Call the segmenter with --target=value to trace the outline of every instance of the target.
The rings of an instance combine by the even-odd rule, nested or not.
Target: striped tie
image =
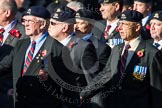
[[[36,43],[35,41],[32,41],[32,44],[28,53],[26,60],[24,64],[24,67],[22,72],[22,76],[23,76],[25,72],[26,72],[28,67],[29,67],[31,62],[32,62],[34,52]]]
[[[3,42],[3,36],[4,35],[0,34],[0,48],[2,46]]]
[[[111,27],[111,25],[108,25],[106,28],[105,33],[104,31],[104,36],[106,40],[108,39],[109,35],[109,31]]]
[[[124,73],[126,64],[126,62],[128,54],[128,49],[132,47],[128,44],[125,46],[125,48],[124,52],[120,60],[120,63],[121,61],[119,68],[120,66],[120,72],[123,73]]]

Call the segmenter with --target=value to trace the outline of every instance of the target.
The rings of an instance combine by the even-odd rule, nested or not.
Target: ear
[[[120,7],[119,3],[115,3],[115,9],[117,12],[120,8]]]
[[[69,27],[69,25],[67,24],[63,24],[62,32],[64,32],[68,31]]]
[[[5,10],[6,17],[7,17],[11,16],[11,10]]]
[[[141,24],[139,23],[137,23],[135,27],[135,30],[138,31],[141,29]]]
[[[40,28],[40,29],[44,29],[46,27],[46,23],[48,22],[42,21]]]

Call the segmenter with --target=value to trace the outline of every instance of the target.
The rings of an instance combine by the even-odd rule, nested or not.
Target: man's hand
[[[39,74],[38,72],[39,77],[41,80],[42,81],[46,81],[48,78],[48,72],[46,72],[42,69],[40,69]]]

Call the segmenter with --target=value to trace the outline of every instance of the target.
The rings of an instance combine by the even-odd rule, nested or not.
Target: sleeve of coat
[[[10,53],[10,54],[4,57],[0,62],[0,76],[7,74],[7,73],[12,72],[12,61],[14,56],[15,50],[13,49]]]
[[[152,63],[149,65],[151,65],[150,68],[150,83],[151,87],[152,103],[152,107],[150,108],[162,108],[162,100],[161,102],[162,98],[162,52],[159,51],[154,55]]]
[[[84,98],[83,99],[91,98],[92,97],[101,91],[110,84],[109,83],[109,82],[113,76],[111,72],[110,63],[111,63],[111,59],[109,59],[108,59],[107,63],[104,69],[102,70],[104,71],[99,72],[91,81],[89,85],[85,88],[86,89],[82,91],[80,95]],[[111,58],[111,54],[110,57]]]

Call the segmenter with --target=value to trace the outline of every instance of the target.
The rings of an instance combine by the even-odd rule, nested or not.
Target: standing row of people
[[[154,41],[146,41],[146,39],[150,38],[147,31],[143,34],[143,29],[142,24],[143,14],[134,10],[127,10],[120,14],[122,6],[121,6],[120,1],[112,0],[102,0],[100,10],[104,19],[107,19],[107,25],[98,22],[94,24],[95,20],[94,12],[85,9],[73,10],[67,7],[61,8],[57,8],[50,17],[50,14],[46,8],[38,6],[30,7],[23,15],[21,28],[13,29],[14,21],[11,21],[11,28],[9,33],[15,37],[9,36],[12,38],[16,39],[15,48],[5,50],[0,48],[2,54],[8,51],[2,58],[0,61],[0,74],[3,78],[6,74],[10,74],[10,85],[5,92],[5,96],[11,95],[12,89],[11,78],[13,73],[14,97],[14,105],[16,108],[25,107],[34,108],[55,107],[62,108],[67,107],[72,108],[81,107],[86,108],[91,107],[112,108],[125,107],[134,108],[137,104],[133,104],[131,99],[139,105],[143,103],[140,107],[160,108],[161,106],[159,101],[161,98],[161,64],[162,60],[161,52],[153,46],[160,42],[161,28],[160,30],[161,20],[161,12],[156,12],[149,18],[151,26],[150,27],[151,35]],[[85,89],[103,79],[107,79],[104,82],[105,87],[102,86],[95,89]],[[8,31],[6,30],[0,34],[4,37],[2,43],[2,48],[6,46],[12,47],[9,44],[5,43],[5,35]],[[9,12],[15,8],[2,8],[3,14]],[[92,96],[94,97],[88,101],[90,102],[85,103],[84,99]],[[15,2],[7,2],[9,6],[15,4]],[[81,102],[79,98],[81,94],[83,98],[83,102]],[[19,31],[25,27],[25,32]],[[9,26],[2,25],[4,28]],[[8,82],[2,79],[4,83]],[[9,17],[7,13],[5,17]],[[1,88],[5,88],[3,84]],[[85,92],[83,89],[89,90]],[[113,91],[113,94],[108,92]],[[109,26],[105,29],[106,25]],[[20,33],[22,34],[20,39]]]

